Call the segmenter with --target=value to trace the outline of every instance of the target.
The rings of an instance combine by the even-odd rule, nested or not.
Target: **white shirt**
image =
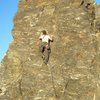
[[[42,40],[42,42],[47,42],[48,43],[50,39],[52,42],[52,38],[48,35],[42,35],[38,38]]]

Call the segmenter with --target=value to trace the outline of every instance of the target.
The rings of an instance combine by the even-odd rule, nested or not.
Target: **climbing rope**
[[[50,71],[52,84],[54,91],[54,93],[56,100],[58,100],[57,97],[57,96],[55,85],[54,81],[54,77],[53,73],[54,75],[53,71],[54,65],[51,66],[50,62],[49,65],[47,65]]]

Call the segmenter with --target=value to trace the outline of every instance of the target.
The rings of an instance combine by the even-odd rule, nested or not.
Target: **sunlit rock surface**
[[[95,0],[20,0],[17,13],[14,18],[14,27],[12,31],[13,38],[14,38],[12,42],[9,46],[8,50],[0,66],[0,100],[100,100],[100,5],[95,4]],[[49,35],[54,35],[54,41],[51,45],[52,50],[49,62],[47,66],[43,64],[39,51],[39,37],[42,30],[46,30]]]

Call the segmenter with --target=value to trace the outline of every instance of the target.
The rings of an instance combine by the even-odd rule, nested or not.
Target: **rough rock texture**
[[[94,4],[94,0],[20,0],[17,13],[14,18],[14,27],[12,31],[13,37],[14,39],[10,45],[8,50],[0,66],[0,100],[100,100],[100,41],[99,43],[100,37],[100,5]],[[47,30],[50,35],[54,35],[54,41],[51,45],[52,50],[49,62],[47,66],[43,64],[43,62],[40,56],[39,49],[39,37],[43,29]]]
[[[94,21],[96,34],[98,42],[99,49],[100,51],[100,4],[95,6],[95,10],[96,14],[95,19]]]

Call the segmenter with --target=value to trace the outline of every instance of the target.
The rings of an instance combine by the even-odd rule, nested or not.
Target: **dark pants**
[[[49,60],[49,57],[51,52],[50,45],[48,43],[44,42],[42,42],[40,46],[40,49],[41,55],[45,64],[47,64]]]

